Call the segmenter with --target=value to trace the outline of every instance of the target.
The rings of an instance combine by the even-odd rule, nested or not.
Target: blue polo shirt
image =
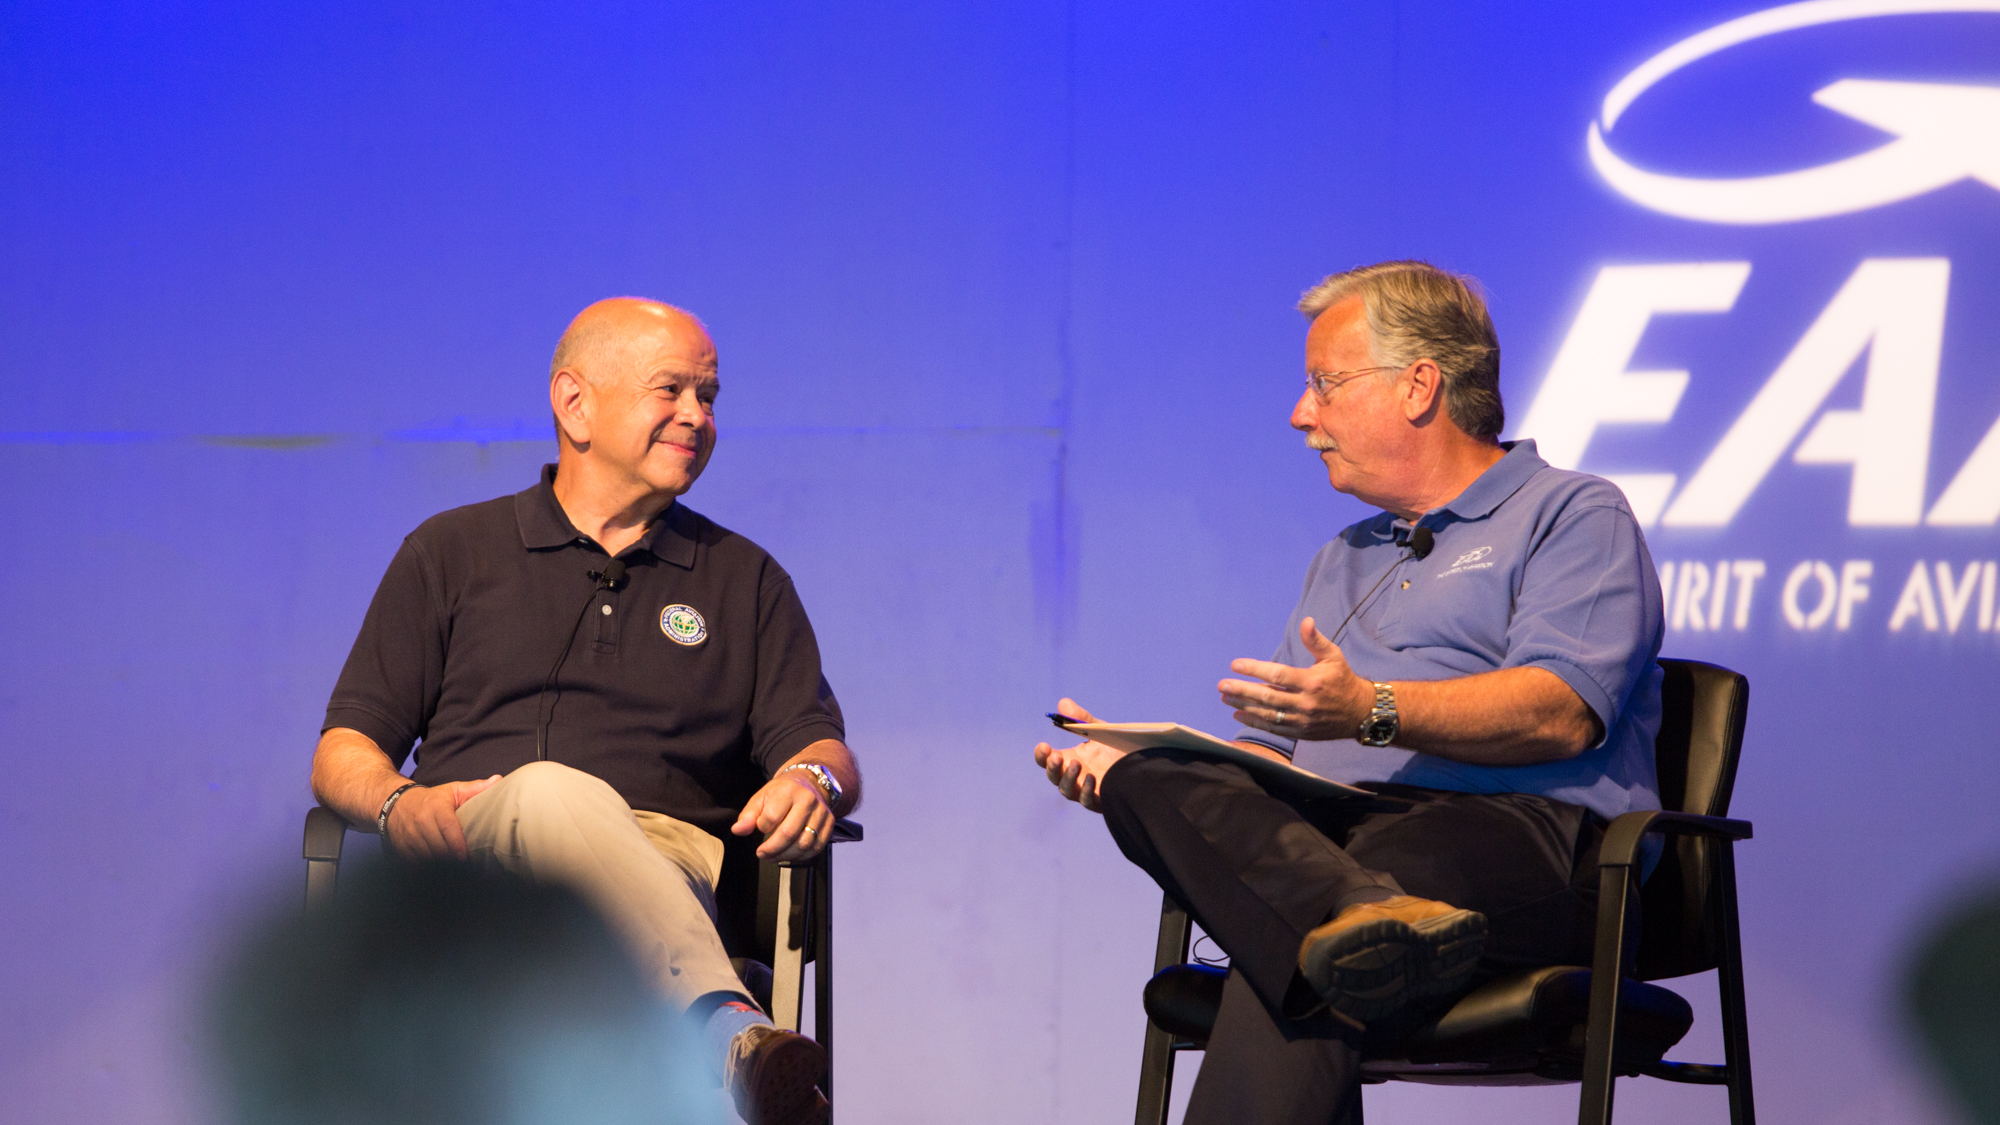
[[[1548,466],[1529,439],[1504,444],[1507,453],[1453,500],[1416,521],[1435,535],[1434,550],[1418,561],[1401,545],[1413,525],[1387,512],[1349,527],[1316,554],[1274,661],[1303,668],[1315,662],[1298,637],[1300,621],[1309,615],[1328,637],[1362,604],[1335,641],[1357,674],[1374,681],[1435,681],[1519,666],[1542,668],[1564,680],[1598,716],[1607,735],[1600,744],[1569,760],[1509,767],[1471,765],[1395,747],[1365,747],[1353,739],[1297,743],[1246,727],[1236,736],[1292,756],[1305,769],[1346,782],[1389,782],[1473,793],[1531,793],[1584,806],[1609,819],[1627,811],[1659,808],[1653,748],[1661,717],[1659,651],[1664,630],[1661,590],[1641,531],[1620,490],[1601,478]]]

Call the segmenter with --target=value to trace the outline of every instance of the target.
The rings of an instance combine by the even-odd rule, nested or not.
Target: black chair
[[[1550,967],[1503,976],[1479,986],[1438,1017],[1386,1048],[1363,1047],[1363,1082],[1394,1080],[1463,1085],[1525,1085],[1582,1081],[1580,1125],[1610,1125],[1615,1077],[1644,1075],[1677,1082],[1728,1086],[1731,1125],[1754,1125],[1733,855],[1733,842],[1751,838],[1751,823],[1725,819],[1736,773],[1747,711],[1748,680],[1726,668],[1694,661],[1663,659],[1663,722],[1655,746],[1663,811],[1626,813],[1611,822],[1600,848],[1600,897],[1592,967]],[[1190,917],[1169,897],[1164,901],[1153,977],[1143,995],[1149,1019],[1136,1118],[1138,1125],[1166,1125],[1175,1053],[1203,1048],[1215,1020],[1226,972],[1209,966],[1187,963]],[[1721,1065],[1664,1061],[1664,1055],[1692,1026],[1692,1009],[1679,994],[1646,982],[1712,970],[1718,971],[1726,1061]],[[1628,932],[1628,896],[1648,833],[1670,836],[1659,863],[1640,891],[1641,917],[1637,935]],[[1628,961],[1628,948],[1636,935],[1636,961]]]
[[[817,963],[814,984],[814,1037],[827,1053],[829,1070],[821,1089],[831,1102],[833,1094],[832,888],[831,865],[831,845],[805,864],[758,862],[751,868],[726,859],[722,886],[717,889],[718,906],[725,916],[732,913],[729,899],[751,897],[728,893],[745,883],[743,876],[754,869],[754,929],[750,947],[761,957],[738,956],[732,959],[749,990],[782,1029],[799,1030],[803,1013],[803,970],[806,963]],[[306,904],[309,909],[322,907],[333,899],[346,832],[359,831],[330,809],[317,805],[306,813],[303,854],[307,862]],[[830,844],[862,841],[862,824],[841,818],[834,824]],[[725,946],[734,946],[729,925],[724,925]]]

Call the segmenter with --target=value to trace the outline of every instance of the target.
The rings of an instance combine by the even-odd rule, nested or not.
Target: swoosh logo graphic
[[[1908,199],[1971,177],[2000,190],[2000,87],[1844,79],[1816,91],[1813,101],[1894,135],[1894,139],[1873,150],[1811,169],[1760,177],[1717,179],[1670,176],[1641,169],[1614,153],[1605,138],[1625,110],[1651,86],[1695,61],[1748,41],[1805,27],[1881,16],[1962,13],[2000,13],[2000,0],[1808,0],[1734,19],[1672,45],[1621,79],[1605,97],[1601,117],[1587,128],[1586,145],[1593,166],[1615,190],[1649,209],[1691,220],[1744,225],[1799,221],[1860,211]]]

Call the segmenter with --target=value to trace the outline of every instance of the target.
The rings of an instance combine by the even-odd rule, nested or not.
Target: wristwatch
[[[800,763],[781,768],[780,774],[796,770],[805,771],[826,800],[829,807],[837,809],[843,792],[841,787],[830,770],[815,763]]]
[[[1392,684],[1374,681],[1375,697],[1373,708],[1360,724],[1357,739],[1363,745],[1378,747],[1389,745],[1399,733],[1399,720]]]

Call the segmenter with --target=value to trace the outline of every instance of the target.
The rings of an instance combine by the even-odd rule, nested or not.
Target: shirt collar
[[[1500,443],[1507,452],[1450,502],[1410,522],[1388,510],[1358,526],[1377,542],[1395,541],[1402,544],[1414,527],[1428,521],[1435,527],[1447,522],[1437,515],[1443,512],[1462,522],[1484,518],[1521,488],[1532,475],[1548,465],[1539,455],[1532,438]]]
[[[645,541],[646,546],[657,558],[688,570],[694,569],[699,526],[697,517],[677,500],[656,519]]]
[[[1460,520],[1476,520],[1487,516],[1521,488],[1535,473],[1548,466],[1538,453],[1533,439],[1500,443],[1506,454],[1486,470],[1456,497],[1438,510],[1450,512]]]
[[[543,466],[538,484],[515,495],[515,508],[519,530],[524,547],[531,550],[558,547],[576,542],[583,537],[568,518],[552,491],[557,465],[549,464]]]
[[[547,463],[537,484],[515,495],[517,523],[523,546],[530,550],[562,547],[585,539],[569,519],[552,490],[558,466]],[[698,531],[693,514],[677,501],[657,518],[640,545],[662,560],[691,570],[695,562]]]

